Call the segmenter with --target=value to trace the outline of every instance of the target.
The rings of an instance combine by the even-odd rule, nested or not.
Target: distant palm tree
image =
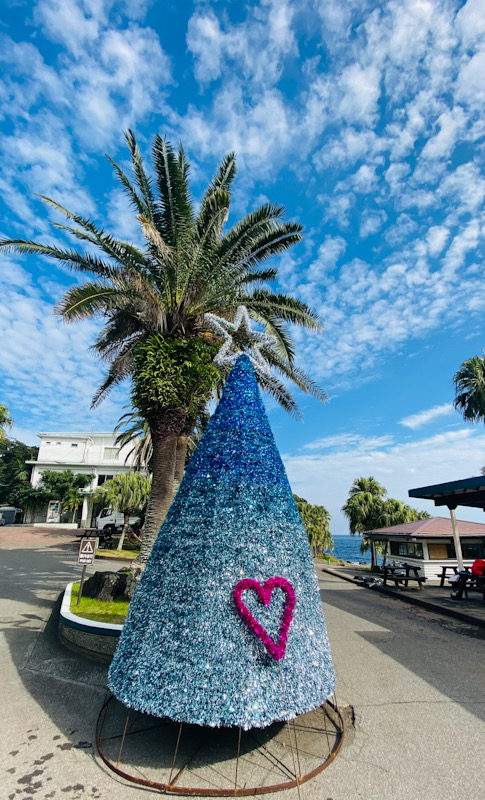
[[[476,422],[485,421],[485,352],[483,358],[477,355],[464,361],[453,377],[453,381],[455,389],[454,407],[461,412],[465,420],[471,422]]]
[[[118,434],[114,444],[120,448],[131,445],[131,447],[126,456],[125,463],[129,462],[131,467],[136,471],[145,470],[150,471],[153,450],[151,441],[150,428],[149,424],[138,411],[132,410],[122,415],[114,429],[114,433]]]
[[[170,143],[156,134],[152,149],[154,179],[146,172],[133,132],[124,134],[131,156],[134,182],[110,159],[119,180],[133,206],[144,241],[143,248],[115,239],[91,220],[73,213],[49,198],[41,198],[73,223],[55,226],[90,246],[86,251],[18,239],[0,240],[0,246],[14,251],[45,256],[95,278],[70,289],[55,309],[67,323],[100,315],[107,323],[92,347],[110,366],[105,380],[96,393],[92,404],[98,403],[112,387],[131,375],[133,388],[132,401],[151,426],[153,483],[138,566],[142,569],[171,501],[177,443],[188,420],[194,420],[209,398],[218,373],[210,367],[219,342],[206,318],[207,312],[232,320],[238,307],[244,304],[252,318],[276,338],[276,346],[264,349],[269,365],[304,390],[324,400],[324,392],[294,365],[294,350],[287,326],[288,322],[316,330],[321,329],[317,315],[301,300],[261,287],[277,278],[276,268],[259,268],[262,263],[301,240],[302,225],[284,220],[284,207],[269,202],[255,210],[224,232],[236,169],[234,153],[225,156],[195,211],[189,188],[189,165],[182,145],[176,154]],[[261,374],[258,381],[291,412],[297,407],[282,380]]]
[[[369,493],[376,496],[385,497],[387,494],[387,490],[372,476],[367,477],[369,478],[362,477],[355,479],[351,488],[349,491],[349,496],[351,497],[362,492]]]
[[[62,510],[68,510],[73,512],[72,521],[74,524],[77,511],[79,507],[83,501],[83,497],[77,488],[72,488],[67,491],[62,504]]]
[[[384,499],[387,494],[386,489],[371,475],[369,478],[362,477],[355,479],[349,493],[349,497],[342,510],[349,520],[349,530],[352,535],[363,533],[377,527],[376,522],[384,505]],[[371,543],[371,561],[373,568],[376,563],[376,556],[375,545]],[[363,553],[369,547],[364,538],[362,542]]]
[[[10,413],[6,405],[0,403],[0,440],[6,439],[5,427],[10,427],[13,423]]]
[[[148,501],[151,487],[151,479],[138,472],[120,474],[105,482],[96,491],[94,495],[95,502],[101,501],[114,510],[118,510],[124,515],[124,523],[117,549],[122,550],[125,536],[129,526],[130,517],[143,511]]]

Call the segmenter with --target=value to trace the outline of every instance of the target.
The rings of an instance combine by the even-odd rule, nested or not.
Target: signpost
[[[76,605],[77,606],[79,605],[82,594],[86,570],[86,566],[93,563],[97,544],[97,538],[87,538],[81,540],[78,556],[78,564],[83,565],[83,569]]]

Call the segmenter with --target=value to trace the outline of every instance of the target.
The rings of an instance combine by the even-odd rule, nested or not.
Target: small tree
[[[73,524],[75,521],[77,511],[83,500],[78,488],[69,488],[64,497],[62,504],[62,511],[73,511],[72,520]]]
[[[321,505],[313,505],[309,503],[303,498],[294,495],[308,538],[313,554],[316,555],[318,547],[323,550],[328,549],[333,549],[333,540],[330,531],[329,524],[331,516],[325,507]]]
[[[122,532],[117,547],[118,551],[123,548],[124,539],[129,525],[130,516],[142,512],[148,502],[151,486],[151,479],[139,472],[116,475],[96,490],[94,497],[96,501],[101,500],[115,510],[119,510],[123,514],[124,522]]]
[[[485,422],[485,352],[483,357],[476,355],[464,361],[453,377],[453,382],[455,389],[454,407],[461,412],[465,420],[469,422]]]
[[[420,519],[430,518],[428,512],[421,512],[393,498],[386,498],[387,492],[372,476],[368,478],[359,478],[355,480],[350,490],[348,499],[342,510],[349,519],[350,534],[364,534],[361,545],[361,552],[365,552],[371,547],[371,567],[377,566],[376,548],[382,553],[384,562],[387,554],[387,541],[384,546],[377,544],[372,540],[367,540],[364,533],[379,528],[383,528]]]
[[[41,472],[41,481],[38,487],[49,493],[49,499],[59,499],[62,505],[66,497],[72,495],[74,491],[80,492],[79,490],[88,486],[95,477],[93,474],[86,474],[82,473],[74,474],[70,469],[61,471],[45,470]]]
[[[19,441],[7,439],[0,439],[0,504],[10,504],[14,506],[26,507],[22,499],[26,490],[31,489],[30,480],[32,466],[25,463],[36,459],[38,448],[26,445]]]

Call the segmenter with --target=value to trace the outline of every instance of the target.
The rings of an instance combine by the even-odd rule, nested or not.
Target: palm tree
[[[148,502],[151,486],[151,479],[139,472],[118,474],[101,485],[96,491],[94,497],[95,501],[101,501],[109,505],[112,509],[122,511],[124,518],[123,529],[117,547],[118,551],[122,549],[125,536],[128,529],[130,516],[142,511]]]
[[[361,492],[365,492],[376,496],[385,497],[387,494],[387,490],[372,476],[367,477],[369,478],[362,477],[355,479],[351,488],[349,491],[349,496],[351,497]]]
[[[73,512],[72,519],[73,524],[75,521],[76,513],[83,500],[82,496],[77,488],[72,488],[67,491],[62,504],[62,508],[63,512],[68,510]]]
[[[334,544],[330,530],[330,525],[331,515],[324,506],[311,504],[303,498],[293,494],[303,523],[305,528],[313,555],[316,556],[318,548],[322,550],[333,549]]]
[[[118,240],[86,218],[73,213],[51,199],[41,196],[43,201],[64,215],[72,224],[56,224],[57,229],[97,248],[98,254],[18,239],[0,240],[0,246],[17,252],[43,255],[95,278],[69,290],[55,308],[67,323],[100,315],[107,321],[92,347],[110,366],[92,402],[96,406],[112,387],[131,375],[133,388],[132,401],[149,424],[153,450],[153,484],[146,518],[144,539],[138,562],[142,568],[172,499],[177,443],[187,421],[194,420],[220,378],[210,364],[220,340],[212,333],[205,314],[212,313],[232,320],[238,306],[245,305],[253,319],[276,338],[276,345],[264,353],[269,362],[283,377],[292,380],[303,390],[325,400],[324,392],[294,365],[294,349],[287,328],[288,322],[320,331],[318,316],[304,302],[261,286],[277,278],[277,269],[259,267],[263,262],[300,241],[302,225],[284,220],[284,207],[268,202],[223,232],[229,214],[230,194],[236,171],[234,153],[225,156],[204,194],[196,215],[189,190],[189,164],[181,145],[177,154],[169,143],[156,134],[152,149],[154,180],[146,172],[133,132],[124,134],[130,152],[134,183],[115,162],[109,159],[134,208],[144,240],[143,248]],[[291,412],[297,406],[282,381],[260,375],[260,383]],[[145,368],[147,358],[158,374],[149,374]]]
[[[381,513],[384,505],[384,499],[387,494],[386,489],[371,475],[369,478],[362,477],[355,479],[349,493],[349,497],[346,503],[342,508],[343,513],[349,518],[349,527],[351,535],[360,534],[377,527],[376,521]],[[376,555],[374,543],[371,543],[371,566],[374,567],[376,563]],[[361,544],[364,552],[369,547],[364,538]]]
[[[13,423],[10,413],[6,405],[0,403],[0,440],[6,439],[5,427],[10,427]]]
[[[455,389],[454,407],[458,410],[462,412],[465,421],[474,422],[485,421],[485,350],[483,358],[477,355],[464,361],[453,377],[453,381]]]
[[[136,409],[124,414],[120,419],[114,429],[114,433],[118,434],[115,442],[115,446],[124,447],[127,445],[132,445],[131,450],[126,454],[125,463],[130,462],[130,467],[136,471],[146,470],[150,472],[151,460],[153,452],[149,424]]]

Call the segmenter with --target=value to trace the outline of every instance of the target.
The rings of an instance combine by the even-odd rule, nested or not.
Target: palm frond
[[[66,322],[70,322],[91,317],[98,313],[116,309],[122,298],[125,303],[127,299],[126,294],[107,284],[100,282],[89,282],[80,286],[76,286],[67,291],[63,298],[55,306],[54,313],[62,315]]]
[[[245,304],[248,310],[254,311],[258,313],[264,318],[270,320],[276,318],[295,324],[309,328],[310,330],[321,331],[322,327],[318,314],[305,303],[299,299],[283,294],[276,294],[263,289],[259,289],[254,291],[251,295],[241,295],[235,299],[240,304]]]
[[[137,209],[139,213],[145,216],[149,216],[150,211],[146,204],[138,194],[132,185],[129,179],[120,166],[108,155],[106,156],[115,171],[119,181],[130,200],[133,206]]]
[[[116,357],[111,364],[107,374],[103,382],[96,392],[91,403],[91,408],[97,407],[110,391],[113,388],[120,383],[131,374],[132,364],[132,348],[128,344]]]
[[[120,274],[119,268],[100,259],[95,256],[81,253],[75,250],[65,249],[54,246],[40,244],[29,240],[11,239],[2,239],[0,242],[0,248],[4,248],[8,252],[13,252],[42,255],[57,260],[69,267],[74,267],[82,272],[93,272],[101,277],[116,280]]]
[[[293,418],[301,420],[302,415],[295,400],[285,386],[273,375],[267,376],[262,373],[257,373],[257,379],[262,389],[268,392]]]
[[[264,316],[253,311],[249,314],[253,319],[263,325],[266,333],[274,336],[276,340],[274,348],[279,357],[286,360],[289,364],[293,364],[295,353],[291,338],[285,325],[278,319],[274,317]]]
[[[178,160],[175,155],[171,144],[156,134],[152,150],[153,160],[155,165],[157,185],[159,196],[157,206],[160,205],[160,232],[165,242],[170,246],[176,249],[180,246],[181,240],[185,235],[187,227],[192,223],[192,208],[190,200],[186,176],[188,172],[188,164],[180,151]]]
[[[275,280],[278,274],[278,270],[275,268],[266,268],[268,269],[254,270],[243,275],[243,276],[238,282],[240,286],[245,286],[252,283],[258,282],[262,282],[271,281]]]
[[[323,389],[301,369],[294,366],[281,359],[271,348],[261,348],[261,352],[270,365],[283,374],[286,378],[290,379],[304,392],[311,395],[323,403],[328,402],[328,397]]]
[[[151,179],[148,176],[144,168],[143,161],[141,157],[134,133],[129,128],[124,134],[131,156],[134,175],[138,187],[143,197],[147,212],[146,217],[156,224],[157,216],[156,200]]]

